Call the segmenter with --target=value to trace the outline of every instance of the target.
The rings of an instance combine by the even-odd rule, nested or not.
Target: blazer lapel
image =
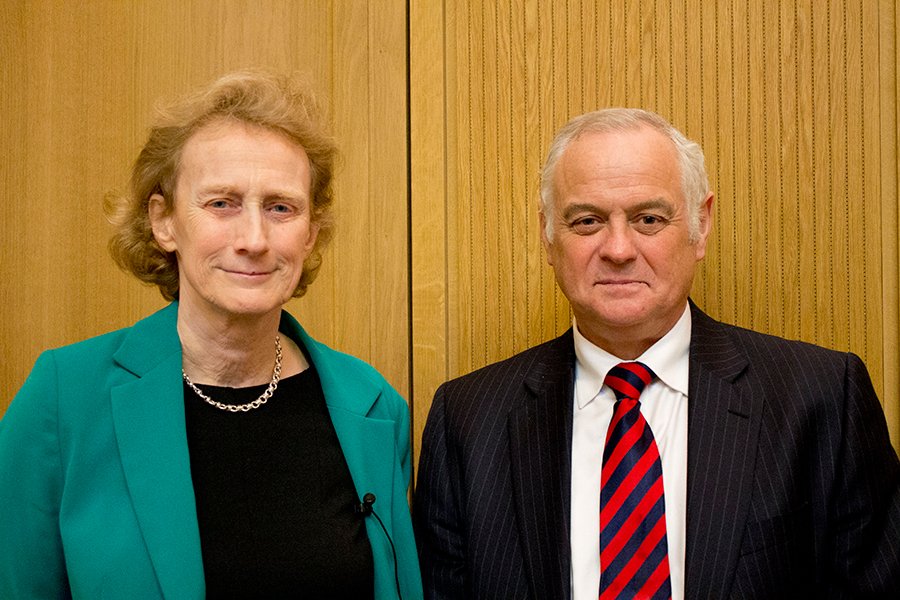
[[[198,523],[191,476],[184,415],[180,344],[175,327],[177,304],[173,305],[135,324],[114,358],[130,375],[125,383],[111,390],[114,426],[127,486],[141,531],[164,597],[202,597],[205,589]]]
[[[335,352],[312,339],[288,313],[283,312],[281,328],[295,338],[300,339],[307,350],[319,376],[328,409],[346,461],[360,498],[369,491],[382,501],[377,505],[386,506],[390,502],[392,471],[396,457],[389,461],[388,452],[392,453],[395,446],[392,422],[367,417],[378,397],[379,389],[369,380],[352,371],[341,370],[333,358]]]
[[[712,320],[692,304],[692,336],[690,352],[689,383],[687,521],[685,594],[687,598],[728,597],[739,554],[741,539],[751,497],[762,406],[760,398],[740,385],[740,377],[748,365],[746,357],[727,335],[724,326]]]
[[[518,528],[524,555],[525,571],[530,579],[532,598],[565,598],[570,596],[570,539],[569,532],[570,506],[572,411],[574,367],[574,349],[571,331],[550,342],[526,377],[527,395],[519,406],[511,412],[508,423],[513,490]]]
[[[341,368],[351,359],[313,340],[287,312],[282,312],[281,329],[304,344],[319,376],[329,413],[359,499],[372,492],[376,499],[374,508],[379,520],[368,518],[365,522],[375,564],[375,593],[392,595],[394,590],[393,567],[402,568],[393,552],[393,542],[387,532],[394,530],[395,503],[403,502],[404,511],[408,511],[407,496],[393,493],[396,483],[395,465],[399,463],[396,448],[394,421],[370,417],[382,389],[356,369]],[[400,489],[406,489],[408,482],[404,481]],[[380,532],[381,522],[386,532]]]

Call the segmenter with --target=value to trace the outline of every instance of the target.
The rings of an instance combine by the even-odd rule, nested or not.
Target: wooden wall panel
[[[429,189],[428,213],[444,212],[447,241],[443,259],[420,264],[439,273],[413,273],[413,311],[425,292],[434,306],[434,288],[415,285],[417,280],[441,287],[447,298],[433,320],[423,313],[413,324],[413,371],[428,363],[416,385],[416,415],[420,426],[428,408],[419,393],[429,393],[442,381],[503,358],[563,331],[571,323],[568,306],[556,287],[539,243],[537,219],[537,176],[553,133],[573,115],[604,106],[639,106],[659,112],[703,146],[717,200],[708,256],[698,275],[692,296],[704,309],[721,320],[862,355],[886,409],[895,443],[900,442],[900,397],[898,340],[897,107],[898,94],[897,6],[886,0],[798,0],[772,3],[729,0],[640,0],[539,2],[534,0],[491,3],[471,1],[427,2],[414,8],[411,52],[412,156],[445,156],[445,169],[413,170],[413,225],[421,224],[416,189]],[[443,35],[418,36],[416,26],[439,14]],[[429,64],[427,85],[418,82],[416,65],[432,61],[445,65],[441,75]],[[413,236],[413,261],[430,241]],[[424,348],[439,339],[441,364]],[[440,137],[416,135],[415,125],[421,122]],[[444,104],[429,96],[439,90]]]
[[[881,160],[879,166],[881,181],[882,198],[888,198],[892,192],[896,201],[883,200],[881,208],[882,233],[881,244],[883,259],[883,330],[884,388],[887,392],[884,406],[895,444],[900,436],[900,401],[891,401],[890,390],[900,390],[900,360],[898,356],[900,345],[900,244],[898,240],[900,229],[900,157],[898,153],[898,135],[900,107],[900,46],[897,33],[900,28],[900,5],[892,0],[880,0],[879,7],[878,35],[881,47],[881,64],[878,90],[879,110],[881,117]]]
[[[116,271],[104,252],[108,230],[99,208],[104,192],[123,185],[157,97],[174,95],[235,67],[262,65],[305,72],[330,97],[344,160],[338,179],[338,234],[317,282],[293,309],[316,336],[373,362],[403,393],[412,395],[416,441],[435,389],[442,381],[547,339],[567,327],[571,318],[538,242],[537,199],[538,171],[554,131],[573,114],[608,105],[644,106],[658,111],[704,145],[717,198],[715,231],[693,295],[702,306],[720,319],[861,354],[871,369],[896,439],[900,433],[898,187],[898,6],[891,0],[798,0],[779,3],[689,0],[445,2],[274,0],[261,5],[244,0],[144,1],[97,0],[76,5],[58,0],[13,0],[0,4],[0,83],[0,134],[12,142],[0,160],[0,275],[4,280],[0,321],[0,410],[10,400],[40,350],[128,324],[163,303],[156,294]],[[409,14],[409,110],[406,93],[406,10]]]
[[[0,413],[23,381],[40,351],[127,325],[163,304],[158,292],[117,271],[105,251],[109,231],[100,209],[105,192],[126,185],[130,165],[144,139],[156,99],[175,96],[234,68],[262,67],[303,73],[324,95],[331,110],[343,162],[336,184],[337,233],[321,272],[306,298],[291,303],[291,310],[317,338],[372,362],[405,396],[409,390],[406,81],[406,3],[400,0],[371,3],[360,0],[272,0],[262,3],[245,0],[97,0],[75,3],[62,0],[12,0],[0,3],[0,46],[4,64],[0,94],[0,130],[7,141],[0,172],[0,291]]]

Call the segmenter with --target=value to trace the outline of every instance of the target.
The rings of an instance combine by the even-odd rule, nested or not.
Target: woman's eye
[[[229,207],[229,202],[225,199],[216,199],[209,202],[208,205],[210,208],[219,209],[223,209]]]
[[[270,210],[276,213],[283,214],[289,214],[293,212],[293,208],[290,205],[282,203],[278,203],[270,206]]]

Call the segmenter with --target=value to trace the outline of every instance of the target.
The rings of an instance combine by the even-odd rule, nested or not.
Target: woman
[[[0,598],[201,598],[206,597],[419,598],[422,592],[406,495],[410,477],[409,417],[406,403],[372,367],[312,340],[282,305],[303,293],[314,279],[331,232],[333,143],[311,96],[294,80],[257,73],[235,73],[162,112],[134,166],[129,197],[108,208],[117,230],[109,246],[119,265],[157,287],[172,304],[131,327],[42,354],[0,425]]]

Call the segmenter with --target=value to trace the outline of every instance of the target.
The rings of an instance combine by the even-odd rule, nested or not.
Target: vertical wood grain
[[[900,5],[890,0],[883,0],[879,3],[878,28],[881,47],[878,93],[880,138],[882,158],[879,165],[880,180],[883,201],[881,205],[883,268],[882,304],[884,308],[882,321],[883,339],[881,351],[884,368],[884,389],[888,392],[900,389],[900,320],[900,224],[900,154],[898,150],[898,128],[900,124],[900,76],[900,46],[897,39],[898,24],[900,24]],[[900,400],[893,401],[886,395],[884,405],[889,427],[895,447],[900,447]]]
[[[447,206],[448,196],[447,163],[447,116],[445,65],[448,57],[445,45],[447,25],[441,1],[410,3],[410,81],[415,82],[410,101],[410,142],[415,158],[411,163],[411,215],[412,305],[411,334],[413,342],[412,354],[413,438],[420,441],[429,405],[437,388],[449,375],[448,357],[447,294],[448,290],[447,247]]]
[[[539,244],[536,219],[538,173],[553,132],[573,115],[604,106],[639,106],[658,111],[703,146],[716,199],[714,231],[692,295],[707,312],[727,322],[859,354],[866,361],[887,413],[895,443],[900,443],[900,355],[898,351],[898,196],[897,119],[898,93],[897,6],[887,0],[797,0],[775,3],[728,0],[617,0],[601,3],[572,0],[551,3],[523,1],[495,4],[470,1],[443,3],[445,47],[454,50],[443,55],[445,105],[441,107],[448,159],[443,179],[447,215],[446,324],[432,323],[449,340],[446,378],[458,375],[554,336],[570,325],[568,306],[557,290]],[[426,60],[434,49],[413,47],[411,60]],[[414,102],[419,88],[415,77],[410,81]],[[413,163],[420,148],[413,137]]]
[[[175,97],[232,69],[254,67],[301,73],[323,95],[331,113],[343,162],[336,178],[336,235],[308,295],[288,307],[317,338],[371,362],[405,396],[409,390],[406,89],[405,1],[370,3],[359,0],[273,0],[261,3],[244,0],[124,0],[73,3],[62,0],[13,0],[0,4],[0,45],[3,57],[0,127],[9,143],[2,157],[0,248],[3,311],[0,320],[0,410],[4,410],[42,350],[126,326],[164,304],[158,292],[117,271],[105,251],[109,232],[100,209],[105,192],[126,186],[130,165],[144,140],[157,100]]]

